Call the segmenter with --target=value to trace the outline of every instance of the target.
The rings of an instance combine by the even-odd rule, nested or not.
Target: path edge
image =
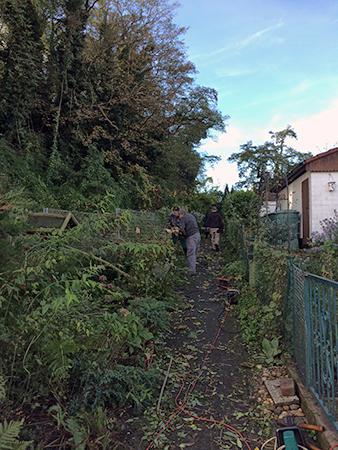
[[[301,380],[295,365],[289,361],[287,368],[290,375],[295,381],[297,385],[302,408],[306,416],[311,423],[325,427],[325,432],[318,433],[318,441],[323,450],[328,450],[333,446],[338,444],[338,433],[328,419],[314,396],[304,384]]]

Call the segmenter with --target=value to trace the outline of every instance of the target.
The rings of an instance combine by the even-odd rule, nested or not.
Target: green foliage
[[[71,442],[76,449],[81,450],[86,450],[87,443],[88,437],[88,432],[75,417],[72,417],[68,419],[66,423],[66,428],[68,432],[72,435]]]
[[[156,330],[163,331],[167,329],[169,325],[169,320],[168,312],[169,304],[163,302],[154,298],[149,297],[147,298],[136,298],[131,300],[129,309],[133,312],[140,317],[143,325],[150,330]]]
[[[253,256],[254,260],[253,271],[254,284],[258,294],[262,301],[266,303],[270,302],[273,297],[280,306],[284,299],[287,281],[287,261],[288,255],[286,251],[272,247],[263,241],[257,240],[254,246]]]
[[[19,438],[23,423],[23,421],[13,421],[7,422],[6,420],[2,423],[0,423],[0,450],[25,450],[30,444],[30,442],[20,441]]]
[[[257,240],[254,245],[253,260],[250,264],[250,287],[242,282],[240,295],[237,310],[244,338],[251,348],[258,353],[262,353],[261,359],[265,364],[274,364],[276,359],[281,354],[280,339],[282,324],[282,315],[283,303],[287,281],[287,254],[280,250],[276,249],[261,241]]]
[[[236,260],[241,258],[247,265],[248,256],[253,239],[258,233],[260,224],[259,215],[261,204],[261,199],[253,191],[235,191],[225,196],[222,203],[223,215],[225,222],[225,229],[226,247],[229,258]]]
[[[265,338],[263,338],[262,344],[262,348],[264,356],[264,359],[267,364],[271,364],[274,363],[275,358],[280,355],[281,351],[280,347],[279,346],[279,338],[277,337],[272,338],[274,339],[269,340]]]
[[[175,6],[170,0],[62,1],[35,1],[3,0],[0,6],[1,35],[0,70],[0,172],[0,201],[9,208],[0,215],[0,242],[2,267],[0,274],[0,372],[10,387],[6,394],[13,409],[39,403],[45,415],[49,405],[56,405],[50,411],[64,436],[66,447],[86,448],[95,434],[109,447],[110,436],[92,430],[88,424],[98,411],[97,407],[130,406],[141,409],[151,401],[158,389],[158,371],[149,365],[148,358],[160,335],[168,326],[172,298],[174,250],[169,238],[162,234],[164,209],[157,216],[131,213],[127,208],[159,210],[168,199],[175,199],[194,191],[204,159],[197,151],[200,142],[214,130],[224,130],[224,118],[217,109],[217,95],[214,90],[194,85],[194,65],[187,60],[182,38],[185,29],[174,24]],[[81,224],[61,234],[57,231],[45,236],[28,234],[27,216],[30,211],[38,211],[45,207],[71,210],[80,219]],[[11,432],[15,438],[15,426],[10,422],[3,430]],[[123,208],[118,218],[115,214],[115,208]]]
[[[81,383],[83,387],[82,395],[86,406],[92,407],[103,406],[121,406],[132,405],[135,410],[139,411],[149,404],[153,398],[158,386],[159,378],[159,372],[155,369],[145,369],[141,367],[135,366],[117,365],[114,369],[108,370],[102,370],[102,368],[93,366],[88,368],[81,379]]]
[[[266,338],[271,340],[279,335],[281,315],[280,305],[276,302],[276,298],[274,296],[268,304],[263,304],[253,289],[244,286],[242,289],[237,309],[244,338],[252,347],[261,352],[263,339]]]
[[[99,0],[93,4],[83,1],[30,2],[15,0],[4,0],[0,11],[1,17],[0,88],[0,132],[14,159],[21,163],[29,155],[31,170],[25,171],[33,190],[37,186],[36,199],[49,188],[51,197],[43,199],[44,206],[82,207],[93,207],[106,190],[123,192],[119,206],[137,208],[160,208],[173,192],[191,192],[196,186],[196,179],[204,161],[196,150],[201,140],[206,138],[212,130],[224,131],[224,118],[217,108],[217,94],[214,90],[194,85],[194,65],[187,60],[182,40],[185,29],[174,24],[175,4],[168,0],[127,1],[121,0],[110,2]],[[21,181],[10,169],[5,172],[11,184]]]
[[[323,250],[320,255],[321,275],[327,278],[334,280],[338,280],[338,263],[337,265],[338,257],[338,249],[336,244],[332,242],[328,241],[323,244]]]
[[[143,293],[147,295],[156,294],[159,285],[164,293],[167,287],[168,275],[173,267],[173,262],[172,258],[173,250],[168,239],[164,242],[149,243],[135,242],[123,242],[117,247],[110,250],[115,253],[118,263],[121,258],[127,259],[127,271],[131,274],[134,286],[136,284],[139,293]]]
[[[261,199],[252,191],[234,191],[226,196],[223,203],[223,210],[225,218],[229,220],[229,219],[236,220],[243,226],[250,231],[254,231],[257,227],[259,222],[259,216],[258,216],[262,203]]]
[[[239,171],[240,181],[237,187],[252,189],[259,194],[269,193],[272,188],[281,186],[287,173],[294,167],[311,156],[310,152],[305,154],[296,150],[291,147],[286,145],[286,140],[292,138],[296,140],[297,136],[294,130],[289,126],[285,129],[277,132],[270,132],[271,140],[261,145],[255,145],[250,141],[240,146],[240,151],[231,155],[228,161],[237,163]]]
[[[237,260],[226,264],[226,265],[223,270],[224,275],[229,275],[233,276],[238,280],[244,280],[246,275],[246,267],[243,261],[241,260]]]
[[[223,193],[218,189],[214,187],[210,187],[207,185],[210,180],[209,178],[198,183],[198,190],[185,196],[181,196],[179,204],[182,204],[186,206],[187,210],[192,211],[197,211],[203,214],[207,213],[212,205],[219,205],[222,201]]]
[[[1,401],[5,400],[6,396],[6,381],[4,377],[3,377],[0,372],[0,401]]]
[[[3,69],[0,86],[0,95],[1,99],[0,108],[0,130],[8,135],[11,140],[17,141],[21,146],[28,137],[30,120],[32,116],[32,110],[38,107],[38,91],[43,79],[43,54],[41,17],[38,9],[33,2],[25,2],[14,0],[7,0],[2,2],[1,15],[1,21],[7,28],[6,38],[3,44],[4,50],[1,54]]]
[[[63,234],[55,233],[46,238],[23,234],[10,226],[17,218],[9,212],[7,234],[17,239],[16,258],[11,261],[11,270],[0,272],[0,312],[1,390],[5,379],[10,379],[11,387],[8,399],[14,407],[21,402],[30,403],[38,397],[47,403],[54,399],[59,410],[53,412],[61,427],[72,435],[69,443],[81,445],[91,439],[82,419],[77,416],[83,409],[92,414],[97,407],[130,406],[140,410],[149,404],[158,390],[158,370],[146,363],[160,333],[168,327],[170,310],[173,304],[171,291],[173,282],[172,270],[174,261],[172,244],[162,231],[161,238],[162,214],[152,222],[152,228],[138,238],[133,229],[138,216],[123,210],[118,218],[110,213],[110,204],[115,200],[108,195],[100,205],[102,213],[81,215],[81,224]],[[13,209],[17,208],[15,197],[11,197]],[[117,240],[117,228],[121,236]],[[120,240],[126,236],[130,240]]]
[[[294,255],[294,259],[296,263],[304,270],[317,275],[333,280],[338,281],[338,251],[337,244],[331,241],[327,241],[319,247],[312,248],[309,252],[296,254]]]
[[[96,408],[92,410],[81,410],[75,415],[69,415],[58,403],[49,408],[48,412],[54,419],[59,430],[65,429],[70,435],[68,442],[71,446],[81,449],[91,448],[98,440],[102,449],[107,450],[111,448],[112,442],[111,432],[113,429],[113,422],[108,418],[106,410],[101,407]]]

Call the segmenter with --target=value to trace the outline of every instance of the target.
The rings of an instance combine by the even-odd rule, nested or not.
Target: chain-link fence
[[[338,294],[338,283],[331,280],[307,273],[290,261],[288,273],[288,287],[285,305],[285,328],[286,340],[304,382],[313,392],[326,412],[329,418],[338,429]]]
[[[115,213],[117,236],[118,238],[123,240],[134,239],[141,241],[158,240],[162,240],[165,236],[165,228],[168,222],[169,212],[165,210],[155,211],[156,212],[146,211],[123,210],[117,209]]]
[[[307,342],[306,337],[305,299],[304,292],[304,286],[305,272],[291,262],[289,260],[288,271],[288,286],[285,304],[285,340],[288,344],[291,352],[295,357],[295,362],[304,382],[306,379],[306,355],[307,351],[306,346]]]
[[[299,248],[300,228],[300,215],[298,211],[288,210],[290,211],[280,211],[266,215],[262,218],[262,222],[266,229],[266,240],[272,245],[291,250],[296,250]]]
[[[82,223],[88,220],[98,219],[104,216],[106,220],[111,221],[111,237],[118,241],[123,240],[136,240],[142,242],[152,240],[161,240],[165,235],[165,227],[168,221],[169,211],[165,210],[153,211],[141,211],[121,209],[117,208],[114,213],[91,213],[80,211],[72,211],[73,216],[78,222]],[[47,226],[52,216],[55,220],[60,219],[61,223],[66,215],[71,211],[52,208],[44,208],[40,215],[39,219],[41,223],[39,225],[43,227]],[[55,225],[56,229],[60,227]]]

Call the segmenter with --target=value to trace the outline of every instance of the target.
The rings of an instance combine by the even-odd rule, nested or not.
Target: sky
[[[188,57],[197,67],[196,80],[198,84],[214,88],[218,91],[219,108],[223,114],[229,115],[226,132],[217,136],[217,140],[209,139],[203,142],[200,151],[219,156],[223,159],[213,168],[208,168],[208,175],[212,177],[215,185],[222,187],[227,183],[231,185],[238,181],[237,166],[226,161],[230,154],[239,150],[240,145],[252,140],[254,144],[260,144],[269,139],[269,131],[280,131],[290,124],[295,130],[299,138],[288,143],[298,150],[315,154],[338,145],[338,0],[182,0],[177,12],[176,23],[188,27],[185,37]]]

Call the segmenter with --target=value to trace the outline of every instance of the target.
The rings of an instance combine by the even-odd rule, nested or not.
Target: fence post
[[[306,361],[306,381],[309,387],[313,385],[313,341],[312,304],[312,295],[311,284],[306,274],[305,273],[304,280],[304,294],[305,316],[305,323],[306,341],[305,345]]]

